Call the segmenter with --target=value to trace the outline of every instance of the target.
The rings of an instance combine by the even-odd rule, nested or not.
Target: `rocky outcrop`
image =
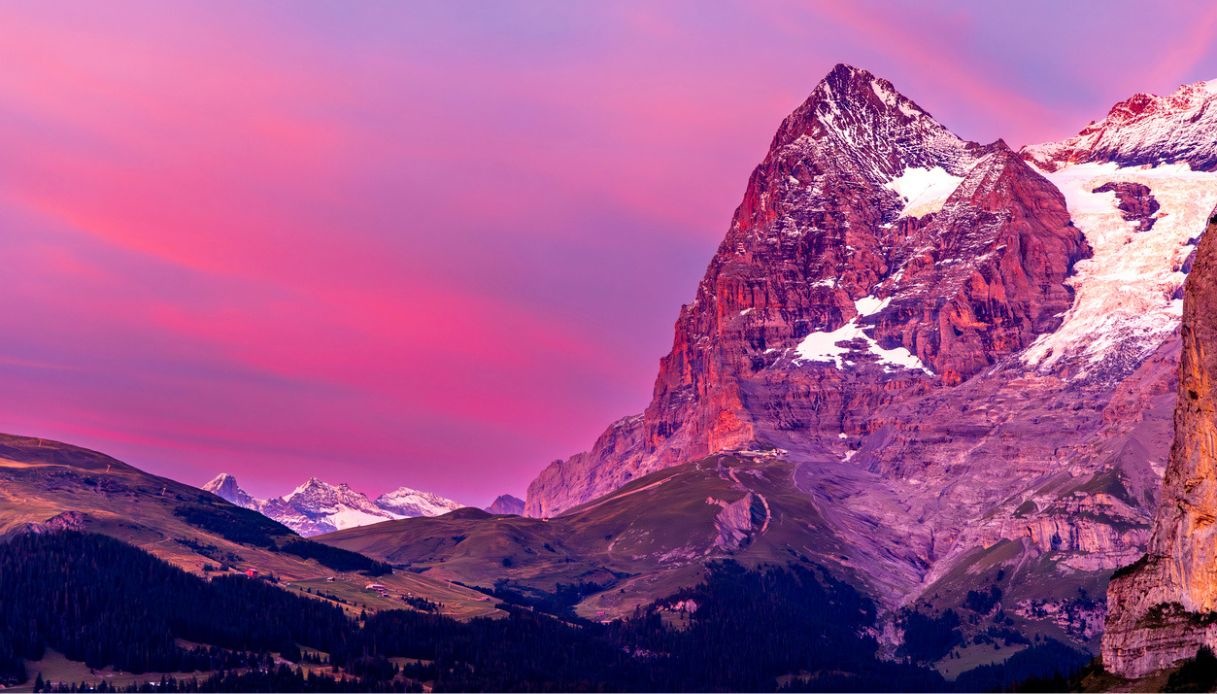
[[[59,513],[41,522],[24,523],[13,527],[0,535],[0,539],[11,537],[22,534],[40,534],[69,531],[82,532],[86,530],[91,519],[88,514],[73,510]]]
[[[1117,200],[1117,206],[1125,220],[1137,223],[1137,230],[1142,232],[1151,231],[1157,219],[1154,215],[1159,211],[1160,205],[1154,197],[1150,188],[1143,184],[1132,182],[1123,181],[1119,182],[1108,182],[1092,190],[1093,193],[1113,192]]]
[[[566,460],[556,460],[541,471],[528,488],[525,510],[526,515],[537,517],[548,517],[588,501],[606,491],[618,488],[638,476],[644,456],[643,437],[643,416],[637,415],[615,421],[597,440],[590,451],[579,453]]]
[[[707,499],[707,503],[720,506],[721,510],[716,514],[714,523],[717,535],[713,546],[725,550],[737,550],[747,545],[755,534],[762,531],[769,519],[769,511],[767,503],[763,496],[749,492],[733,503],[711,498]]]
[[[1103,667],[1125,677],[1139,677],[1193,656],[1200,645],[1217,646],[1217,391],[1213,390],[1217,374],[1217,230],[1217,218],[1212,219],[1198,247],[1194,268],[1185,285],[1178,395],[1175,413],[1175,438],[1146,557],[1112,580],[1108,594],[1109,614],[1103,642]]]

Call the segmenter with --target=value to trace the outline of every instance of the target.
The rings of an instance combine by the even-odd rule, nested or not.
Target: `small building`
[[[387,592],[388,588],[384,585],[379,583],[370,583],[365,586],[365,590],[379,592]]]
[[[257,578],[259,575],[258,569],[250,568],[244,571],[244,575],[250,578]]]

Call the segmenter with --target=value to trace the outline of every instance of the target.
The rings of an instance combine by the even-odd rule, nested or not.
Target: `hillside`
[[[359,600],[375,610],[401,606],[401,600],[387,600],[361,590],[366,580],[359,572],[381,573],[373,561],[354,555],[337,555],[257,513],[233,505],[212,494],[167,478],[151,475],[101,453],[53,441],[0,434],[0,536],[63,528],[107,535],[144,550],[184,570],[200,576],[250,572],[274,576],[284,585],[298,588],[320,584],[352,601]],[[392,594],[417,594],[444,605],[451,614],[464,617],[496,613],[482,595],[445,582],[409,574],[380,576],[376,579],[389,587]],[[332,576],[340,576],[332,583],[325,580]]]

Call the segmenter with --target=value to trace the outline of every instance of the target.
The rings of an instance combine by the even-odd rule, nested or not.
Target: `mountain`
[[[432,493],[417,490],[404,486],[382,495],[375,500],[375,504],[378,508],[392,513],[399,517],[437,516],[465,507],[457,502]]]
[[[1217,397],[1212,385],[1217,375],[1217,216],[1213,216],[1199,245],[1194,267],[1185,285],[1182,337],[1183,344],[1175,419],[1175,437],[1159,506],[1146,556],[1111,581],[1108,597],[1109,611],[1102,649],[1104,668],[1116,674],[1136,679],[1195,656],[1200,646],[1217,647],[1217,622],[1212,618],[1217,610],[1217,526]]]
[[[652,399],[644,412],[613,422],[588,451],[546,466],[528,488],[526,514],[553,522],[642,478],[722,452],[773,455],[792,470],[789,480],[816,514],[818,542],[843,548],[849,566],[840,568],[888,609],[893,641],[901,641],[899,611],[913,608],[935,616],[964,609],[969,593],[1000,595],[999,608],[961,629],[968,641],[1012,618],[1024,637],[1052,635],[1093,650],[1103,627],[1105,586],[1113,570],[1138,558],[1145,548],[1170,445],[1182,287],[1207,217],[1217,202],[1217,183],[1204,134],[1216,94],[1192,86],[1161,100],[1132,126],[1117,104],[1100,139],[1083,136],[1013,151],[1001,141],[983,145],[959,139],[886,81],[858,68],[838,65],[779,127],[690,303],[680,309],[671,352],[661,360]],[[1019,649],[1018,640],[996,640],[1004,656]],[[1166,130],[1176,134],[1170,148],[1157,135]]]
[[[879,408],[901,393],[917,394],[963,381],[1053,329],[1073,299],[1065,280],[1075,263],[1091,253],[1081,233],[1070,223],[1062,195],[1001,141],[985,147],[957,138],[883,79],[844,65],[836,67],[781,125],[765,159],[751,175],[745,197],[691,304],[681,308],[672,352],[662,360],[653,401],[642,416],[615,423],[590,453],[550,466],[529,488],[528,513],[549,516],[610,490],[638,474],[720,450],[768,446],[841,456],[847,446],[839,436],[862,433],[853,410]]]
[[[488,508],[484,509],[488,512],[495,515],[520,515],[524,514],[525,504],[524,500],[518,498],[508,494],[504,494],[496,498]]]
[[[403,487],[380,496],[374,502],[345,483],[335,485],[313,477],[286,495],[264,500],[256,499],[241,489],[235,477],[227,473],[222,473],[201,488],[240,507],[255,510],[307,537],[353,527],[407,517],[440,515],[464,507],[460,503],[431,493]]]

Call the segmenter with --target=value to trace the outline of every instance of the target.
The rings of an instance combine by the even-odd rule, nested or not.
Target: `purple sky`
[[[1065,137],[1136,91],[1168,92],[1180,83],[1217,77],[1217,6],[1210,3],[1053,2],[963,3],[650,3],[360,2],[57,3],[41,1],[0,6],[0,313],[1,431],[56,438],[106,451],[146,469],[197,484],[226,469],[256,496],[284,493],[311,474],[376,494],[404,483],[482,505],[501,492],[520,493],[545,462],[586,448],[610,420],[643,409],[680,304],[688,300],[777,124],[837,61],[879,73],[965,138],[1021,144]]]

